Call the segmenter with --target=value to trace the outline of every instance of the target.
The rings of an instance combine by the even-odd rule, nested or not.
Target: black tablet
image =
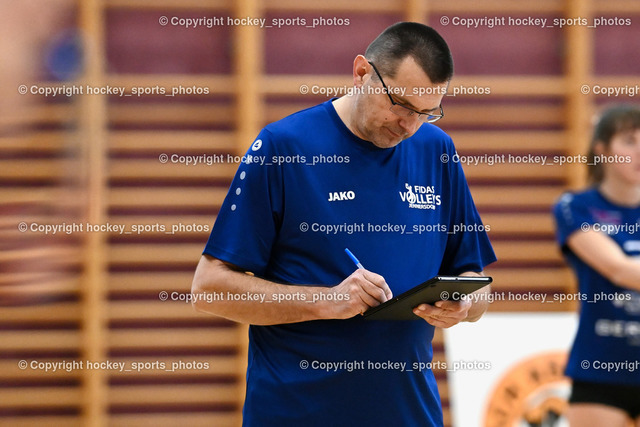
[[[373,307],[363,313],[364,317],[369,320],[411,320],[422,319],[413,313],[413,309],[422,303],[433,304],[438,301],[443,300],[460,300],[462,295],[466,295],[492,283],[492,277],[444,276],[437,276],[375,307]]]

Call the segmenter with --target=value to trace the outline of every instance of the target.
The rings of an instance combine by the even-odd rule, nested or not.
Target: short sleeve
[[[450,192],[448,196],[451,204],[447,242],[440,274],[455,275],[468,271],[481,272],[487,265],[496,261],[496,257],[487,234],[490,228],[484,225],[477,210],[470,191],[461,165],[457,162],[449,162]],[[450,158],[455,154],[453,147],[451,147]]]
[[[589,212],[587,206],[578,202],[573,193],[564,193],[558,200],[553,209],[553,213],[555,218],[557,227],[556,236],[558,241],[564,252],[566,249],[566,242],[570,235],[585,226],[583,224],[593,225],[594,221],[593,217]]]
[[[258,275],[262,275],[268,264],[272,248],[279,231],[283,213],[283,188],[281,168],[277,165],[272,164],[271,160],[276,151],[272,134],[266,129],[261,132],[243,157],[219,212],[203,253],[230,263]]]

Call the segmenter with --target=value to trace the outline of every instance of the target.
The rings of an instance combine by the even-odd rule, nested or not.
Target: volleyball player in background
[[[640,108],[631,106],[617,106],[608,109],[602,114],[595,127],[588,156],[590,187],[580,192],[564,194],[553,209],[557,224],[557,237],[567,261],[577,276],[582,304],[577,334],[567,363],[566,374],[573,380],[568,419],[572,427],[592,426],[623,427],[630,425],[640,426]]]

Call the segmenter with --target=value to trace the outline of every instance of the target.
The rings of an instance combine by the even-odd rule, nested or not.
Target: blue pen
[[[364,269],[363,265],[360,262],[351,251],[347,248],[345,248],[345,251],[346,253],[351,259],[357,267],[359,269]]]

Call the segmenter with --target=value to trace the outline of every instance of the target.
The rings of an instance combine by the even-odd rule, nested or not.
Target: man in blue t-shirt
[[[423,304],[415,308],[416,321],[366,321],[360,314],[436,275],[482,275],[483,268],[496,260],[459,163],[448,162],[456,153],[451,138],[431,123],[444,116],[441,102],[453,73],[452,57],[444,40],[432,28],[416,23],[398,23],[385,30],[353,63],[354,92],[295,114],[264,127],[243,158],[218,216],[194,277],[195,309],[249,324],[249,354],[243,424],[247,426],[280,426],[285,425],[334,426],[409,425],[442,426],[443,419],[436,381],[431,369],[433,329],[479,319],[487,308],[487,299],[480,296],[462,301],[440,301],[434,306]],[[343,249],[350,248],[365,268],[356,268]]]

